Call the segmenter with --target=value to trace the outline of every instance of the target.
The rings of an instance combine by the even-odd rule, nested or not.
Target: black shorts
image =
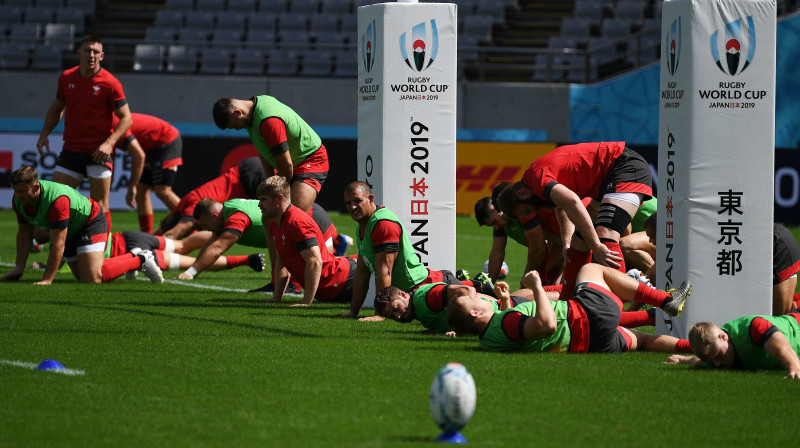
[[[514,307],[522,303],[532,302],[530,301],[532,300],[522,297],[518,296],[514,296],[512,295],[511,297],[512,307]]]
[[[108,234],[106,218],[101,206],[99,211],[93,219],[88,220],[79,232],[65,242],[63,257],[68,261],[74,260],[77,255],[85,251],[78,250],[83,247],[95,245],[101,243],[107,244],[108,240]]]
[[[652,177],[650,167],[644,158],[634,151],[626,147],[623,152],[615,161],[602,186],[598,200],[602,200],[603,196],[609,193],[638,193],[643,195],[642,201],[649,200],[652,196]]]
[[[578,303],[586,313],[589,326],[589,345],[588,352],[603,353],[617,353],[627,351],[627,342],[618,329],[621,311],[615,299],[607,294],[595,284],[585,282],[577,285],[572,299]]]
[[[175,140],[161,147],[152,150],[146,154],[145,166],[139,182],[149,185],[165,185],[170,186],[174,185],[178,163],[173,161],[182,157],[182,139],[179,135]]]
[[[347,279],[345,285],[340,292],[334,299],[333,302],[338,303],[349,303],[352,301],[353,289],[353,282],[356,270],[357,263],[355,258],[351,257],[347,257],[350,268]]]
[[[108,167],[109,169],[113,169],[112,158],[109,158],[109,161],[105,163],[98,163],[93,160],[93,153],[79,153],[63,149],[62,150],[58,157],[57,163],[56,165],[84,176],[87,175],[86,167],[90,165],[95,165]]]
[[[795,238],[791,232],[783,226],[775,224],[773,236],[773,285],[779,284],[800,271],[800,248]]]
[[[144,232],[134,231],[123,231],[122,236],[125,243],[125,251],[128,252],[132,249],[137,247],[143,250],[155,250],[160,249],[160,244],[159,239],[155,236]]]

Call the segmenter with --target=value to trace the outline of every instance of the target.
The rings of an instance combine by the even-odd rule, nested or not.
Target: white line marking
[[[35,370],[38,364],[31,363],[19,361],[4,360],[0,359],[0,364],[8,365],[18,367],[26,368],[31,370]],[[66,368],[62,369],[56,369],[44,370],[49,372],[62,374],[72,376],[81,375],[85,375],[85,372],[81,370],[69,369]]]

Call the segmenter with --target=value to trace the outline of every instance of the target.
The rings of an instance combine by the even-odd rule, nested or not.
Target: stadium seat
[[[77,36],[82,36],[84,32],[85,20],[86,13],[82,9],[62,7],[55,10],[55,22],[60,23],[73,24],[76,37]]]
[[[294,13],[308,15],[314,14],[318,13],[319,9],[319,0],[291,0],[289,4],[289,12]]]
[[[62,71],[62,60],[63,56],[60,48],[51,45],[41,44],[36,47],[33,56],[32,69],[40,71]]]
[[[257,30],[268,30],[274,33],[276,29],[277,14],[271,13],[256,12],[258,13],[249,14],[248,21],[248,31]]]
[[[278,41],[284,44],[291,44],[293,45],[298,44],[302,45],[311,43],[311,35],[308,31],[300,30],[289,29],[279,31],[276,35]]]
[[[645,2],[638,0],[623,0],[617,2],[614,9],[614,15],[616,18],[627,19],[632,22],[639,23],[643,20],[644,16]]]
[[[315,14],[310,16],[309,17],[309,28],[312,32],[327,31],[339,31],[339,27],[340,17],[335,14]]]
[[[563,79],[563,70],[562,66],[563,62],[563,55],[557,54],[538,53],[534,58],[536,66],[534,73],[532,76],[531,80],[537,82],[561,82]]]
[[[302,53],[302,61],[299,73],[300,76],[318,77],[325,77],[331,74],[332,70],[333,58],[331,52],[324,50],[315,50],[307,50]]]
[[[471,15],[473,16],[468,16],[463,19],[463,34],[472,35],[476,36],[481,42],[491,42],[492,38],[492,24],[493,20],[491,16],[487,16]]]
[[[352,13],[351,6],[353,2],[352,0],[321,0],[320,4],[321,12],[327,14],[343,15]]]
[[[623,38],[630,35],[632,22],[628,19],[612,18],[606,18],[601,25],[601,36],[611,38]]]
[[[300,14],[285,13],[277,16],[277,22],[279,31],[291,30],[294,31],[308,31],[308,16]]]
[[[232,74],[237,75],[263,75],[263,58],[262,53],[260,50],[253,48],[237,48],[234,53]]]
[[[9,42],[24,45],[30,50],[33,50],[36,46],[41,33],[41,25],[37,23],[19,23],[17,24],[13,24],[10,29]]]
[[[33,0],[4,0],[3,4],[6,6],[11,7],[17,7],[24,8],[31,7],[34,5]]]
[[[65,0],[64,5],[65,7],[83,10],[87,14],[92,14],[96,9],[95,0]]]
[[[224,75],[229,73],[230,69],[231,56],[232,52],[230,48],[214,47],[201,49],[200,65],[197,73],[208,74],[213,74]]]
[[[163,70],[164,50],[164,45],[144,44],[136,44],[134,50],[134,63],[133,70],[136,72],[160,72]]]
[[[358,76],[358,58],[355,50],[351,49],[349,50],[345,50],[334,53],[334,66],[332,76],[343,78],[354,78]]]
[[[354,34],[352,35],[356,36],[358,27],[357,24],[357,14],[351,14],[340,17],[340,29],[342,32]]]
[[[208,33],[215,26],[215,14],[207,11],[188,11],[185,16],[185,22],[184,27],[189,28],[205,29]]]
[[[35,6],[39,8],[44,8],[53,10],[59,8],[63,6],[62,0],[35,0]]]
[[[243,36],[242,32],[238,30],[228,29],[215,29],[212,34],[211,39],[211,45],[214,46],[231,49],[241,44]]]
[[[23,70],[28,68],[30,57],[30,52],[29,47],[23,44],[19,44],[10,42],[0,43],[0,69],[16,69]]]
[[[338,49],[348,43],[348,35],[335,31],[318,31],[313,33],[314,47],[321,47],[331,49]]]
[[[191,44],[198,45],[205,44],[209,38],[211,30],[210,28],[183,28],[178,31],[177,41],[181,44]]]
[[[497,23],[503,22],[505,18],[505,6],[502,2],[494,1],[484,1],[486,0],[477,2],[475,10],[475,15],[487,15],[492,17],[494,22]]]
[[[298,58],[296,52],[279,48],[271,48],[266,52],[268,63],[266,74],[269,76],[293,76],[297,74],[298,70]]]
[[[577,41],[573,38],[566,37],[562,36],[550,36],[548,43],[548,48],[554,49],[573,48],[577,48]]]
[[[219,12],[224,10],[225,4],[225,0],[196,0],[195,10],[200,11],[212,12],[213,13]],[[234,2],[237,0],[231,0]]]
[[[233,11],[223,11],[216,14],[216,29],[224,29],[237,30],[243,33],[245,31],[248,17],[246,13]]]
[[[54,14],[54,10],[47,8],[29,7],[24,10],[24,23],[37,23],[42,25],[53,22]]]
[[[51,45],[59,48],[63,51],[73,51],[74,47],[75,33],[75,28],[73,24],[49,23],[45,25],[44,36],[44,43],[47,45]]]
[[[615,44],[611,44],[615,40],[607,37],[593,37],[589,39],[587,50],[590,56],[590,62],[593,67],[609,63],[621,58],[622,55],[619,53]]]
[[[194,9],[194,0],[166,0],[164,6],[164,10],[169,10],[185,12],[189,11]]]
[[[256,11],[258,3],[256,0],[230,0],[227,5],[227,11],[248,13]]]
[[[185,14],[183,11],[177,10],[157,10],[153,26],[161,28],[170,28],[174,29],[183,27]]]
[[[21,7],[12,6],[8,5],[0,5],[0,26],[5,28],[9,28],[15,24],[19,24],[23,23],[23,13],[24,9]]]
[[[565,37],[573,38],[580,42],[584,42],[588,40],[591,30],[591,25],[589,21],[581,18],[569,17],[562,18],[561,29],[561,35]]]
[[[600,2],[592,0],[578,0],[575,5],[573,16],[582,19],[589,21],[594,26],[599,26],[602,21],[604,12],[603,10],[603,6]]]
[[[245,38],[245,42],[254,44],[271,43],[276,42],[276,37],[275,32],[271,29],[251,29],[247,34]]]
[[[145,31],[145,40],[149,43],[156,43],[169,44],[173,42],[176,36],[174,28],[149,27]]]
[[[279,14],[288,12],[288,0],[260,0],[259,6],[258,10],[262,12],[277,13]]]
[[[475,14],[476,6],[479,0],[455,0],[451,2],[457,4],[457,12],[460,17],[465,17],[469,15]]]
[[[167,64],[166,71],[172,73],[193,73],[196,68],[196,55],[187,45],[170,45],[168,48],[168,52],[166,58]]]

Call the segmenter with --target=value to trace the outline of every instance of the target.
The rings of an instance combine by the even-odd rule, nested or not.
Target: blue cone
[[[445,431],[434,440],[440,442],[452,443],[463,444],[467,443],[467,440],[459,432],[453,432]]]
[[[46,360],[40,363],[36,368],[36,370],[45,370],[43,371],[52,370],[66,370],[66,368],[57,361],[52,359],[50,360]]]

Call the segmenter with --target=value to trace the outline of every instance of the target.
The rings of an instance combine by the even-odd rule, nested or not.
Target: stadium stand
[[[133,70],[136,72],[160,72],[163,70],[164,52],[164,45],[142,44],[135,45],[134,62]]]

